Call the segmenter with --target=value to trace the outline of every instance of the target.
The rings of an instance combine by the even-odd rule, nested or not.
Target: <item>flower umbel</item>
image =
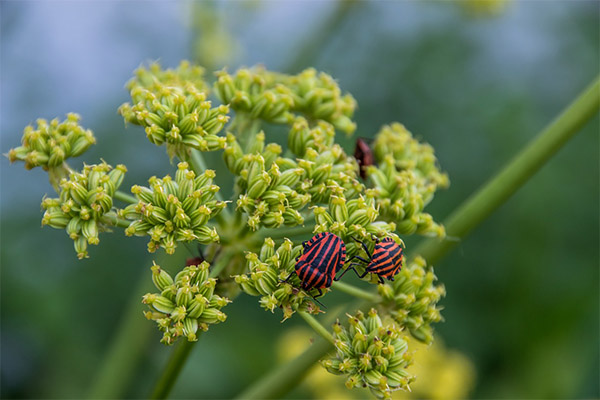
[[[196,341],[198,330],[207,331],[210,324],[224,322],[228,316],[219,310],[231,301],[214,293],[217,282],[216,278],[209,278],[209,265],[206,261],[198,265],[191,265],[186,267],[176,275],[174,279],[164,270],[155,263],[152,267],[152,280],[160,293],[149,293],[143,296],[143,303],[148,305],[151,310],[144,312],[147,318],[156,321],[159,329],[164,332],[161,342],[170,345],[179,337],[186,337],[188,341]]]
[[[91,130],[86,130],[78,124],[80,118],[78,114],[70,113],[65,121],[61,122],[56,118],[49,122],[44,119],[37,119],[37,129],[30,125],[25,128],[22,137],[22,145],[9,151],[8,156],[10,162],[24,161],[26,170],[40,166],[46,170],[61,166],[66,159],[79,156],[87,150],[96,140]]]
[[[108,230],[108,225],[103,217],[110,215],[114,217],[116,213],[112,210],[114,193],[122,183],[126,169],[125,165],[119,165],[114,169],[104,162],[96,165],[86,165],[81,173],[72,171],[68,180],[64,179],[60,182],[61,192],[59,198],[45,198],[42,203],[42,207],[46,210],[42,220],[42,225],[48,225],[58,229],[65,229],[70,238],[74,240],[75,249],[79,259],[88,257],[87,244],[97,245],[99,242],[98,233]]]
[[[189,147],[202,151],[212,151],[225,148],[225,137],[217,135],[229,120],[229,107],[225,105],[214,107],[207,99],[208,90],[203,80],[203,68],[194,67],[183,61],[177,70],[162,70],[158,64],[152,64],[149,69],[139,68],[135,77],[128,84],[133,104],[125,103],[118,109],[126,121],[138,125],[144,126],[148,139],[157,146],[166,143],[168,154],[186,160],[189,155]]]
[[[405,370],[412,362],[411,354],[407,352],[408,346],[407,342],[408,338],[402,334],[401,329],[391,318],[381,318],[375,309],[371,309],[366,317],[360,310],[354,316],[348,315],[348,328],[337,322],[333,327],[333,336],[335,340],[336,354],[331,358],[326,358],[320,362],[330,373],[347,375],[346,385],[349,389],[356,387],[368,387],[377,398],[391,398],[391,391],[399,389],[409,390],[409,384],[414,378]]]
[[[384,300],[381,308],[388,311],[400,326],[405,327],[410,331],[411,335],[420,341],[430,344],[433,340],[433,331],[431,324],[442,320],[440,309],[437,304],[441,298],[445,296],[445,289],[443,285],[435,285],[436,278],[432,267],[428,267],[426,261],[421,257],[417,257],[405,266],[394,278],[394,281],[378,286],[378,291]]]
[[[259,254],[248,252],[246,256],[249,273],[235,276],[235,280],[245,293],[254,296],[261,296],[260,303],[261,307],[272,312],[277,308],[282,308],[285,320],[292,316],[295,311],[304,311],[315,314],[321,311],[308,296],[315,295],[319,292],[315,289],[307,293],[300,289],[300,282],[298,277],[295,273],[296,258],[301,254],[302,246],[295,246],[291,240],[286,239],[276,250],[274,241],[270,238],[266,238]],[[283,282],[289,277],[289,281]]]
[[[149,178],[150,188],[136,185],[132,187],[131,191],[140,201],[136,204],[130,205],[120,212],[125,219],[133,220],[125,232],[128,236],[135,235],[140,236],[149,235],[151,239],[148,245],[148,251],[153,252],[159,247],[163,247],[168,254],[173,254],[178,241],[188,242],[195,241],[206,244],[219,241],[219,236],[216,230],[206,225],[209,220],[217,215],[226,206],[226,202],[214,200],[215,195],[219,190],[219,186],[211,184],[216,172],[207,169],[202,175],[197,176],[193,171],[189,170],[187,162],[180,162],[174,180],[168,175],[161,179],[155,177]]]
[[[450,184],[447,175],[439,170],[433,148],[429,145],[418,142],[404,126],[398,123],[388,126],[384,126],[376,136],[373,148],[378,166],[371,166],[367,168],[368,179],[373,186],[377,204],[382,219],[396,222],[398,234],[410,234],[417,233],[441,237],[445,236],[445,231],[443,226],[435,222],[430,214],[423,212],[424,207],[432,200],[435,192],[438,188],[446,188]]]

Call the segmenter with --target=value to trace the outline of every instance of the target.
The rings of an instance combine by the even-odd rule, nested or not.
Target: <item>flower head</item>
[[[67,233],[74,242],[75,249],[79,258],[87,257],[87,244],[97,245],[99,242],[98,233],[109,229],[103,218],[110,214],[114,216],[113,205],[113,195],[121,184],[126,170],[125,165],[119,165],[114,169],[104,162],[96,165],[85,165],[82,173],[74,172],[70,173],[69,179],[63,179],[60,184],[61,189],[60,198],[45,198],[42,203],[42,207],[46,210],[42,220],[42,225],[48,225],[58,229],[66,229]]]
[[[260,303],[261,307],[272,312],[277,308],[282,308],[284,316],[284,320],[292,316],[295,311],[306,311],[310,313],[318,313],[320,310],[310,298],[319,292],[315,289],[308,293],[300,289],[299,279],[295,272],[296,258],[301,254],[302,246],[293,244],[291,240],[287,239],[276,249],[274,241],[270,238],[266,238],[258,254],[251,252],[246,253],[248,273],[235,276],[235,280],[246,294],[257,296],[261,296]]]
[[[37,129],[30,125],[25,128],[22,137],[22,145],[9,151],[8,156],[10,162],[24,161],[26,170],[40,166],[46,170],[61,166],[66,159],[79,156],[87,150],[96,140],[91,130],[86,130],[78,124],[80,118],[77,114],[69,113],[65,121],[61,122],[56,118],[49,122],[44,119],[37,119]]]
[[[408,346],[407,342],[408,338],[402,334],[401,327],[391,319],[385,317],[381,318],[375,309],[371,309],[366,317],[361,311],[354,315],[348,315],[348,327],[343,326],[339,321],[333,327],[333,336],[335,341],[336,353],[333,357],[321,360],[322,365],[331,373],[347,375],[346,385],[349,389],[356,387],[368,387],[377,398],[390,398],[392,391],[399,389],[409,390],[409,384],[414,378],[405,370],[412,362],[411,354],[407,352]]]
[[[312,121],[327,121],[343,132],[352,133],[357,125],[351,120],[357,103],[350,94],[343,94],[336,81],[329,75],[311,68],[296,75],[290,75],[272,72],[260,67],[250,69],[244,68],[231,75],[224,71],[218,72],[215,87],[217,93],[223,103],[228,104],[236,111],[247,113],[250,117],[276,123],[289,123],[293,121],[295,113],[302,114]]]
[[[213,107],[211,101],[207,100],[208,89],[203,79],[203,68],[190,66],[188,62],[182,62],[176,70],[162,70],[158,64],[152,64],[149,69],[141,67],[136,72],[136,76],[128,84],[133,104],[125,103],[118,109],[126,121],[138,125],[144,126],[148,139],[157,146],[166,143],[167,151],[171,157],[175,155],[186,160],[190,147],[202,151],[211,151],[224,148],[226,139],[218,134],[229,120],[229,108],[224,105]]]
[[[150,188],[136,185],[132,187],[131,191],[140,201],[136,204],[130,205],[120,212],[122,216],[133,221],[126,230],[126,235],[136,235],[140,236],[149,235],[151,239],[148,245],[149,251],[153,252],[159,247],[163,247],[169,255],[174,253],[178,241],[188,242],[195,241],[202,243],[219,242],[219,236],[214,228],[210,228],[206,225],[209,220],[215,216],[226,206],[226,202],[214,200],[215,195],[219,190],[219,186],[211,184],[215,174],[213,170],[207,170],[201,175],[197,176],[193,171],[189,170],[187,162],[180,162],[174,180],[168,175],[161,179],[154,177],[149,179]]]
[[[430,145],[418,142],[403,125],[396,123],[389,126],[384,126],[376,136],[373,148],[378,166],[367,166],[368,181],[373,191],[380,214],[383,220],[396,222],[398,234],[411,234],[416,233],[442,237],[446,235],[443,226],[435,222],[430,214],[423,212],[424,207],[431,201],[438,188],[446,188],[449,184],[447,175],[439,170],[436,158]]]
[[[143,296],[143,303],[148,305],[150,310],[145,313],[147,318],[155,321],[164,335],[160,342],[171,345],[178,337],[186,337],[188,341],[197,341],[197,330],[208,331],[209,325],[225,321],[227,316],[220,310],[231,301],[214,293],[217,280],[209,277],[209,265],[206,261],[200,264],[187,266],[173,278],[157,264],[152,265],[152,279],[159,293],[149,293]]]
[[[394,278],[393,282],[383,284],[378,286],[378,291],[384,300],[382,308],[388,311],[399,325],[408,329],[412,336],[422,342],[429,343],[433,342],[433,331],[431,325],[442,320],[440,309],[437,304],[445,294],[445,289],[443,285],[435,285],[436,277],[433,271],[432,267],[428,267],[426,261],[421,257],[416,257],[413,261],[404,266]]]

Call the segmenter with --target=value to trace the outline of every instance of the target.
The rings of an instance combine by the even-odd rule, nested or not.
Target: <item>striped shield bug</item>
[[[346,248],[344,242],[336,235],[325,231],[314,236],[308,241],[303,243],[304,250],[302,255],[296,258],[295,272],[300,279],[302,289],[308,292],[313,288],[318,290],[319,294],[313,298],[323,296],[322,289],[330,287],[337,272],[343,267],[346,256]],[[285,281],[289,280],[294,273],[293,271]]]
[[[350,261],[356,259],[360,261],[352,263],[336,280],[338,280],[349,270],[353,270],[359,278],[363,278],[367,273],[372,273],[378,275],[379,283],[384,284],[383,277],[393,282],[395,274],[402,268],[403,258],[403,251],[401,246],[390,237],[386,237],[380,240],[374,236],[375,245],[372,255],[363,241],[353,238],[361,244],[369,259],[365,259],[357,255],[353,256]],[[362,265],[366,267],[364,272],[361,276],[354,267]]]
[[[375,165],[374,156],[373,152],[366,139],[362,138],[357,138],[355,147],[354,156],[358,163],[360,176],[364,179],[366,179],[366,168],[371,165]]]

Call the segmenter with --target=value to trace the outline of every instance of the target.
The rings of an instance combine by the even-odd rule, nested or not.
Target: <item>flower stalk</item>
[[[600,105],[600,75],[559,115],[522,150],[497,174],[472,195],[448,217],[444,224],[449,237],[460,239],[464,237],[503,204],[557,152],[571,138],[594,116],[598,113]],[[431,263],[435,264],[449,251],[458,244],[460,240],[440,240],[433,238],[424,240],[413,252],[419,254]]]

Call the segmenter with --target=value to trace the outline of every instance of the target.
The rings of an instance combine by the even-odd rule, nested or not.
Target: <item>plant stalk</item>
[[[163,372],[155,386],[150,398],[153,399],[165,399],[169,394],[172,389],[192,350],[197,342],[191,342],[183,339],[176,347],[170,357],[166,366],[163,371]]]
[[[332,345],[334,345],[335,341],[333,337],[325,327],[313,316],[303,311],[298,311],[298,313],[312,329],[316,331],[321,337],[327,341]]]
[[[463,238],[505,202],[572,137],[599,111],[600,103],[600,77],[597,77],[585,90],[508,164],[494,177],[485,184],[448,217],[444,224],[449,237]],[[459,240],[443,240],[431,238],[425,240],[414,250],[414,254],[418,254],[424,257],[429,264],[435,264],[450,250],[458,244]]]
[[[131,204],[135,204],[138,203],[138,199],[135,197],[124,192],[117,190],[114,194],[114,198],[123,202]]]

